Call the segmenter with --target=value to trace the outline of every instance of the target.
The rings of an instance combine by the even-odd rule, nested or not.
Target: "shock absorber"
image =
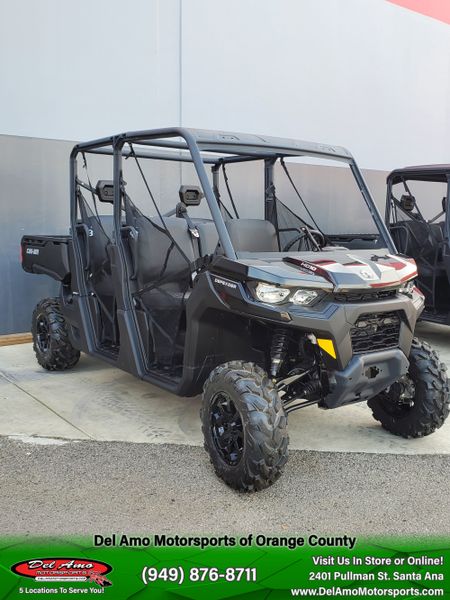
[[[301,391],[301,395],[306,399],[311,400],[316,399],[321,397],[322,391],[322,386],[320,380],[313,380],[306,383]]]
[[[277,376],[284,360],[288,349],[288,331],[284,328],[276,328],[272,338],[270,354],[271,362],[270,373],[271,377],[275,379]]]

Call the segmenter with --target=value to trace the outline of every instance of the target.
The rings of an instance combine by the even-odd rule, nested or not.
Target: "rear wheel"
[[[394,434],[407,438],[416,438],[429,435],[442,426],[449,413],[449,388],[445,364],[441,363],[437,354],[430,345],[415,338],[413,342],[409,358],[410,366],[407,374],[400,380],[392,385],[386,390],[372,399],[368,403],[372,410],[374,418],[380,422],[384,428]]]
[[[234,361],[222,365],[216,368],[205,383],[201,415],[205,446],[217,475],[233,488],[248,492],[264,489],[274,483],[280,476],[288,458],[288,439],[286,414],[275,387],[261,368],[253,364],[240,361]]]
[[[58,299],[54,298],[50,298],[42,301],[37,305],[33,313],[32,322],[32,327],[33,347],[39,364],[44,368],[48,370],[65,370],[74,366],[78,361],[81,353],[73,347],[70,341],[66,323],[61,311]]]

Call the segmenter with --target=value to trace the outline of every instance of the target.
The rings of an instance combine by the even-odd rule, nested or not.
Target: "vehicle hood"
[[[377,289],[395,287],[417,276],[417,268],[414,260],[403,256],[391,254],[386,250],[382,249],[353,251],[336,249],[327,251],[306,253],[263,253],[254,258],[249,255],[239,257],[239,262],[246,264],[249,277],[283,285],[298,285],[343,291],[347,289]]]

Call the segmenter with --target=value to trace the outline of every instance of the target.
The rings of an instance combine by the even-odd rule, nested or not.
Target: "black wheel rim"
[[[39,351],[45,354],[48,350],[50,345],[50,331],[49,324],[47,318],[43,315],[39,315],[37,320],[36,329],[36,340]]]
[[[220,456],[228,465],[233,466],[237,465],[242,457],[244,445],[244,436],[242,420],[240,415],[233,401],[227,393],[223,392],[217,392],[213,398],[211,406],[211,428],[214,444]]]
[[[415,385],[414,381],[408,373],[400,381],[393,384],[385,394],[384,401],[384,408],[389,415],[399,418],[408,414],[413,409],[415,402]]]

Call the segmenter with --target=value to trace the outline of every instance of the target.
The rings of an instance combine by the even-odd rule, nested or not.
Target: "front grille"
[[[378,291],[341,293],[334,294],[334,299],[340,303],[350,303],[373,302],[389,299],[395,298],[398,290],[382,290]]]
[[[400,318],[397,312],[389,312],[385,313],[380,313],[361,315],[350,331],[353,353],[356,354],[371,352],[397,347],[399,343],[400,325]]]

